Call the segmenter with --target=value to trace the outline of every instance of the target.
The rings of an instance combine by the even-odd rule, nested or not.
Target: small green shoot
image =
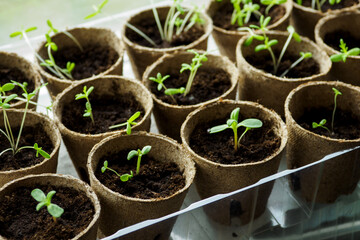
[[[176,101],[174,97],[171,95],[174,95],[169,93],[172,93],[172,91],[168,92],[168,94],[166,94],[167,89],[168,90],[164,83],[164,81],[170,77],[170,75],[161,76],[163,75],[161,73],[157,73],[156,79],[155,77],[149,77],[149,80],[153,81],[157,83],[158,83],[157,88],[158,91],[161,91],[164,87],[164,90],[165,94],[170,96],[175,104],[176,102]]]
[[[50,191],[46,196],[45,194],[42,190],[38,189],[34,189],[33,191],[32,189],[31,196],[38,202],[39,202],[36,207],[36,210],[39,211],[42,207],[46,206],[49,213],[53,218],[54,222],[56,222],[56,218],[59,218],[64,213],[64,209],[60,207],[56,204],[51,203],[52,198],[56,192],[57,191]]]
[[[330,57],[331,61],[334,62],[339,62],[341,61],[346,62],[347,57],[350,56],[356,56],[360,55],[360,48],[353,48],[349,50],[348,49],[345,42],[344,43],[343,39],[340,39],[340,52],[342,53],[335,54]]]
[[[69,32],[65,30],[62,32],[68,37],[78,46],[81,51],[82,52],[83,52],[83,48],[79,41]],[[55,34],[59,32],[58,29],[54,28],[54,27],[51,21],[48,18],[47,23],[48,27],[50,28],[47,33],[48,34],[50,35],[52,32]]]
[[[141,159],[143,155],[145,155],[149,153],[151,149],[151,146],[147,145],[142,148],[142,150],[138,149],[139,150],[131,150],[128,154],[127,159],[129,160],[136,156],[138,157],[137,162],[136,175],[138,175],[140,170]]]
[[[140,113],[141,115],[140,111],[139,111],[135,113],[125,122],[120,124],[114,125],[109,127],[109,129],[112,129],[120,127],[126,126],[126,133],[129,135],[131,135],[131,127],[137,124],[138,123],[134,121],[140,116]]]
[[[319,127],[320,127],[327,130],[330,134],[331,134],[331,133],[330,129],[325,126],[326,122],[327,122],[326,119],[322,119],[319,123],[313,122],[312,124],[312,128],[315,129]]]
[[[106,4],[108,3],[108,0],[104,0],[102,3],[97,6],[95,5],[93,5],[93,8],[95,12],[92,13],[85,17],[84,20],[86,20],[94,17],[98,15]]]
[[[108,161],[104,161],[103,167],[101,168],[101,172],[103,173],[107,170],[111,171],[117,175],[120,179],[122,182],[126,182],[131,179],[134,175],[133,176],[133,171],[130,171],[130,174],[125,174],[121,175],[117,173],[114,169],[108,167]]]
[[[332,88],[332,89],[334,93],[334,107],[332,115],[332,119],[331,128],[333,133],[334,129],[334,126],[335,114],[337,106],[337,99],[338,95],[342,95],[342,94],[338,89],[334,88]]]
[[[89,98],[89,96],[94,89],[94,88],[92,85],[88,90],[86,85],[85,87],[84,85],[83,92],[83,93],[76,94],[75,99],[75,100],[86,99],[86,101],[85,108],[86,106],[85,113],[82,115],[85,117],[90,117],[93,124],[95,124],[93,116],[91,104]]]
[[[224,124],[210,128],[208,131],[211,134],[220,132],[225,130],[226,129],[232,129],[234,134],[234,150],[237,151],[241,140],[246,133],[247,132],[252,129],[262,127],[263,124],[261,120],[253,118],[246,119],[242,121],[239,124],[238,120],[239,116],[240,108],[236,108],[231,112],[230,117],[231,118],[227,120],[226,124]],[[237,135],[238,137],[238,128],[241,127],[245,127],[244,131],[238,139]]]

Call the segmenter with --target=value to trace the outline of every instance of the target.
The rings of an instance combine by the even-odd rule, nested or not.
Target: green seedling
[[[342,53],[335,54],[330,57],[331,61],[334,62],[339,62],[341,61],[346,62],[347,57],[350,56],[356,56],[360,55],[360,48],[353,48],[349,50],[348,49],[345,42],[344,43],[343,39],[340,39],[340,52]]]
[[[117,175],[120,179],[122,182],[126,182],[132,178],[134,176],[133,171],[130,171],[130,174],[125,174],[121,175],[117,173],[118,172],[113,169],[108,167],[108,161],[104,161],[103,167],[101,168],[101,172],[103,173],[107,170],[111,171]]]
[[[108,0],[105,0],[97,6],[95,5],[93,5],[94,12],[90,14],[84,18],[86,20],[92,18],[96,16],[100,13],[101,13],[101,11],[108,2]]]
[[[45,194],[42,190],[38,189],[34,189],[33,191],[32,189],[31,196],[38,202],[39,202],[36,207],[36,211],[39,211],[42,207],[46,206],[47,208],[48,213],[53,217],[54,222],[56,222],[56,219],[60,217],[64,213],[64,209],[58,206],[57,204],[51,203],[51,201],[56,192],[57,191],[50,191],[46,196]]]
[[[319,11],[322,12],[322,9],[321,9],[324,4],[325,4],[327,0],[312,0],[311,3],[311,8]],[[342,1],[340,0],[328,0],[328,1],[330,5],[338,4]],[[297,4],[302,5],[302,0],[297,0]]]
[[[300,52],[300,56],[294,63],[293,62],[291,66],[280,75],[280,77],[285,77],[287,73],[301,62],[305,59],[307,58],[311,58],[312,57],[312,53],[310,52]]]
[[[6,152],[12,151],[13,155],[17,154],[17,153],[23,149],[35,149],[37,158],[39,154],[45,158],[50,158],[50,155],[47,153],[36,143],[32,146],[24,146],[20,147],[19,144],[22,133],[24,126],[28,109],[30,104],[37,104],[30,100],[36,95],[40,88],[47,84],[42,85],[34,90],[33,92],[28,93],[27,88],[27,82],[21,83],[23,84],[13,81],[11,83],[7,83],[1,86],[0,87],[0,109],[2,110],[4,123],[4,130],[0,128],[0,133],[4,135],[7,139],[9,141],[10,147],[0,152],[0,156]],[[15,99],[16,100],[24,101],[25,103],[24,113],[22,119],[17,138],[15,138],[11,127],[10,121],[7,114],[7,109],[11,108],[10,102]],[[23,91],[22,97],[18,97],[18,94],[13,94],[7,95],[7,93],[15,88],[15,86],[20,87]]]
[[[164,83],[164,81],[170,77],[170,75],[161,76],[163,75],[161,73],[157,73],[156,78],[154,77],[149,77],[149,80],[156,82],[158,84],[157,86],[157,90],[160,91],[163,89],[164,89],[165,95],[167,90],[168,90]],[[174,94],[166,94],[169,95],[172,99],[175,104],[176,102],[176,101],[174,97],[172,95]]]
[[[139,110],[138,112],[137,112],[130,117],[126,122],[120,124],[114,125],[109,127],[109,129],[112,129],[120,127],[126,126],[126,133],[129,135],[131,135],[131,127],[137,124],[138,123],[134,121],[141,115],[139,114],[141,114]]]
[[[331,133],[330,129],[325,126],[326,122],[327,122],[326,119],[322,119],[319,123],[313,122],[312,124],[312,128],[316,129],[316,128],[320,127],[326,130],[331,134]]]
[[[234,150],[237,151],[241,140],[248,131],[255,128],[261,128],[263,124],[261,120],[253,118],[246,119],[242,121],[239,124],[238,120],[239,116],[240,108],[236,108],[231,112],[230,117],[231,118],[227,120],[226,124],[224,124],[210,128],[208,131],[211,134],[220,132],[225,130],[226,129],[232,129],[234,134]],[[241,127],[245,127],[244,131],[238,139],[237,135],[238,137],[238,128]]]
[[[86,106],[85,113],[82,115],[85,117],[90,117],[93,124],[95,124],[93,116],[91,104],[89,98],[89,96],[94,89],[94,88],[92,85],[88,90],[86,85],[85,87],[84,85],[83,92],[83,93],[76,94],[75,99],[75,100],[86,99],[86,101],[85,108]]]

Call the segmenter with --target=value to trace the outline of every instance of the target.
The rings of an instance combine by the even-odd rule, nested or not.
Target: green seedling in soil
[[[141,115],[139,114],[141,114],[139,110],[138,112],[137,112],[130,117],[126,122],[120,124],[114,125],[109,127],[109,129],[112,129],[120,127],[126,126],[126,133],[129,135],[131,135],[131,127],[137,124],[138,123],[134,121]]]
[[[163,75],[161,73],[157,73],[156,78],[154,77],[149,77],[149,80],[156,82],[158,84],[157,86],[157,90],[160,91],[163,89],[164,89],[165,95],[168,88],[165,86],[164,81],[170,77],[170,75],[161,76]],[[173,94],[166,94],[169,95],[172,99],[175,104],[176,104],[176,100],[175,99],[172,95]]]
[[[60,217],[64,213],[64,209],[58,206],[57,204],[51,203],[52,197],[55,195],[56,191],[50,191],[46,196],[45,194],[42,190],[37,188],[37,189],[32,190],[31,195],[37,202],[39,202],[36,207],[36,211],[39,211],[42,207],[46,206],[47,208],[48,213],[53,217],[54,222],[56,222],[56,219]]]
[[[226,124],[224,124],[210,128],[208,131],[211,134],[220,132],[225,130],[226,129],[232,129],[234,134],[234,150],[237,151],[241,140],[248,131],[255,128],[261,128],[263,124],[261,120],[253,118],[246,119],[242,121],[239,124],[238,120],[239,116],[240,108],[236,108],[231,112],[230,117],[230,119],[228,119]],[[245,127],[244,131],[238,139],[237,135],[238,137],[238,128],[241,127]]]
[[[320,127],[326,130],[331,134],[331,133],[330,129],[325,126],[326,122],[327,122],[326,119],[322,119],[319,123],[313,122],[312,124],[312,128],[315,129],[319,127]]]
[[[344,43],[343,39],[340,39],[340,43],[339,48],[340,46],[340,52],[342,53],[335,54],[330,57],[331,61],[334,62],[339,62],[341,61],[346,62],[347,57],[350,56],[356,56],[360,55],[360,48],[353,48],[349,50],[348,49],[345,42]]]
[[[94,88],[92,85],[88,90],[86,85],[85,87],[84,85],[83,92],[83,93],[76,94],[75,99],[75,100],[86,99],[86,101],[85,108],[86,106],[85,113],[82,115],[85,117],[90,117],[93,124],[95,124],[93,116],[91,104],[89,98],[89,96],[94,89]]]
[[[327,0],[312,0],[311,3],[311,8],[319,11],[322,12],[322,9],[321,9],[324,4],[325,4]],[[328,0],[328,1],[330,5],[338,4],[342,1],[340,0]],[[297,4],[302,5],[302,0],[297,0]]]
[[[108,2],[108,0],[105,0],[97,6],[95,5],[93,5],[94,12],[90,14],[84,18],[86,20],[92,18],[96,16],[100,13],[101,13],[101,11]]]
[[[12,80],[12,83],[7,83],[1,86],[0,87],[0,108],[3,113],[4,126],[5,130],[0,129],[0,133],[4,135],[7,139],[9,141],[10,147],[0,152],[0,156],[6,152],[12,151],[13,155],[17,154],[17,153],[23,149],[35,149],[37,158],[39,154],[45,158],[50,158],[50,155],[47,153],[36,143],[32,146],[25,146],[19,147],[19,143],[24,126],[28,109],[30,104],[37,104],[30,100],[36,95],[40,88],[47,84],[42,85],[34,90],[34,91],[28,94],[27,87],[28,83],[24,82],[22,84]],[[10,121],[7,114],[7,109],[11,108],[10,101],[15,99],[26,102],[24,112],[18,134],[17,138],[15,138],[11,127]],[[16,85],[23,90],[22,98],[16,94],[12,94],[7,96],[6,93],[14,89]]]
[[[165,42],[171,43],[174,37],[179,35],[184,32],[186,32],[190,29],[196,24],[204,24],[204,20],[201,18],[201,14],[199,10],[196,6],[189,10],[183,9],[180,4],[183,0],[174,0],[169,10],[165,20],[164,24],[162,24],[157,11],[153,5],[152,9],[153,15],[162,41],[167,41]],[[139,29],[130,23],[126,23],[126,26],[137,33],[153,46],[157,48],[157,45],[152,39]]]
[[[142,156],[147,154],[150,152],[151,148],[151,146],[147,145],[142,148],[142,150],[138,149],[139,150],[132,150],[128,153],[127,160],[131,160],[132,158],[136,156],[138,157],[137,160],[136,175],[138,175],[140,171],[140,167],[141,161]],[[102,168],[101,167],[101,172],[103,173],[107,170],[109,170],[113,172],[119,177],[121,181],[125,182],[129,180],[134,176],[133,171],[130,171],[130,174],[125,174],[121,175],[114,170],[108,167],[108,162],[104,160],[104,164]]]

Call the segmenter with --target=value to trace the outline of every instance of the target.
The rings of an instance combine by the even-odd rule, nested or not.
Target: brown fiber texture
[[[105,47],[105,48],[110,47],[118,53],[119,57],[115,63],[111,67],[105,71],[95,76],[90,77],[85,79],[81,79],[80,81],[91,79],[102,76],[107,75],[122,75],[123,59],[124,50],[120,40],[115,33],[108,29],[102,28],[76,28],[68,30],[69,34],[70,33],[76,38],[83,47],[88,46],[92,46],[97,45]],[[44,79],[48,83],[47,87],[51,96],[53,99],[61,92],[66,88],[79,80],[61,79],[53,75],[46,71],[43,67],[39,65],[39,60],[35,58],[35,65],[37,69],[41,74]],[[64,33],[60,32],[52,37],[52,41],[57,44],[58,48],[57,52],[59,52],[63,49],[76,46],[74,42],[67,36]],[[40,46],[37,51],[40,56],[44,59],[48,59],[47,49],[45,46],[46,42],[42,42]],[[75,67],[76,69],[76,62]]]
[[[343,94],[337,98],[337,108],[343,111],[352,112],[354,116],[360,119],[360,88],[340,82],[311,82],[300,86],[293,90],[289,95],[285,104],[285,113],[289,137],[287,149],[287,164],[289,169],[297,168],[319,160],[325,156],[334,152],[354,147],[360,145],[360,138],[351,140],[341,139],[335,139],[319,135],[304,129],[296,122],[304,113],[306,109],[317,108],[323,107],[332,109],[334,102],[334,94],[331,88],[335,87]],[[349,194],[355,189],[360,177],[360,166],[359,151],[353,151],[353,152],[331,159],[325,163],[299,173],[299,182],[302,194],[305,199],[309,201],[316,200],[317,202],[326,203],[334,202],[341,194]]]
[[[259,104],[251,102],[224,100],[215,103],[206,105],[194,111],[188,116],[181,129],[181,136],[184,147],[190,154],[192,158],[196,163],[197,173],[195,180],[196,187],[199,194],[202,199],[218,194],[227,193],[240,189],[255,183],[261,179],[277,172],[287,140],[287,131],[285,125],[278,114],[265,108]],[[255,116],[264,121],[270,122],[276,135],[281,138],[281,143],[278,149],[265,159],[260,159],[256,162],[240,164],[222,164],[211,161],[202,157],[193,151],[190,147],[190,137],[197,125],[204,123],[209,122],[229,116],[230,112],[237,107],[240,107],[240,112],[244,118],[251,118]],[[260,188],[256,203],[256,191],[247,191],[226,199],[218,203],[216,207],[207,208],[205,211],[213,220],[222,224],[230,225],[233,217],[240,218],[242,224],[245,224],[262,214],[265,210],[267,201],[272,189],[272,182]],[[231,209],[234,202],[241,207],[237,209]]]
[[[301,36],[305,36],[313,40],[315,39],[314,32],[315,27],[317,23],[322,17],[327,16],[333,14],[337,14],[346,11],[351,10],[355,10],[360,8],[360,4],[354,5],[350,7],[345,8],[336,10],[330,10],[324,13],[313,9],[312,8],[299,5],[294,1],[297,1],[290,0],[293,1],[293,10],[291,15],[291,19],[294,27],[297,33],[298,32]]]
[[[339,31],[343,31],[351,33],[352,37],[360,39],[360,11],[348,11],[333,15],[327,16],[321,19],[316,26],[315,31],[315,38],[317,43],[329,56],[340,53],[340,49],[338,46],[341,43],[338,41],[337,48],[335,49],[331,47],[326,43],[324,41],[325,36],[334,32]],[[332,67],[330,72],[330,76],[333,80],[337,80],[354,85],[360,86],[360,56],[350,56],[346,58],[346,62],[341,61],[332,63]],[[358,42],[356,47],[360,47],[360,42]],[[338,36],[339,40],[343,36]]]
[[[191,49],[196,49],[207,50],[207,42],[213,28],[212,25],[212,20],[205,14],[201,14],[201,16],[205,21],[204,25],[200,25],[203,29],[205,33],[199,38],[193,42],[189,44],[176,47],[166,48],[153,48],[142,46],[131,41],[126,37],[126,31],[127,27],[124,23],[124,25],[121,32],[121,36],[124,42],[125,47],[131,63],[134,74],[137,79],[141,80],[144,72],[146,68],[166,53],[170,54],[179,51]],[[152,9],[148,9],[130,17],[126,22],[134,25],[134,24],[138,22],[145,21],[149,18],[154,19]],[[165,19],[169,9],[169,7],[158,7],[157,10],[159,17],[161,21]]]
[[[184,150],[180,144],[169,138],[161,135],[143,132],[137,132],[130,135],[122,135],[118,134],[107,138],[96,145],[90,152],[87,165],[90,176],[91,185],[94,190],[99,196],[102,208],[99,229],[103,235],[107,236],[122,228],[129,226],[142,221],[161,217],[179,210],[186,195],[188,189],[192,183],[195,176],[195,167],[190,157]],[[174,194],[165,198],[140,199],[125,196],[111,190],[103,185],[95,176],[94,172],[100,160],[104,155],[113,154],[126,149],[136,149],[141,148],[146,145],[150,145],[152,148],[148,155],[160,161],[167,159],[175,163],[183,173],[185,180],[185,186]],[[164,239],[168,239],[175,219],[169,220],[129,235],[120,239]]]
[[[39,87],[41,83],[40,79],[40,75],[36,70],[33,64],[28,61],[24,58],[14,53],[2,52],[0,52],[0,67],[15,68],[19,69],[24,75],[25,78],[32,82],[35,88]],[[13,108],[25,108],[25,102],[19,102],[21,101],[16,102],[16,100],[13,100],[11,106]],[[33,102],[37,102],[38,97],[37,93],[36,95],[32,100]],[[34,109],[37,107],[34,105],[30,104],[29,107],[30,109]],[[24,82],[19,82],[22,83]]]
[[[62,113],[64,107],[72,107],[69,103],[73,101],[76,94],[83,92],[83,86],[94,86],[94,92],[96,91],[98,95],[114,96],[120,94],[126,94],[131,93],[144,109],[145,113],[137,124],[132,127],[132,131],[142,130],[146,131],[150,131],[150,117],[153,106],[153,103],[149,91],[141,84],[137,81],[117,76],[103,76],[103,77],[86,80],[73,85],[67,89],[57,97],[54,103],[54,119],[60,130],[66,147],[69,153],[71,159],[81,179],[85,181],[89,181],[86,166],[87,156],[94,145],[103,139],[116,133],[125,133],[125,130],[119,130],[97,134],[86,134],[75,132],[65,127],[62,121]],[[91,94],[90,96],[90,103],[91,101]]]
[[[97,235],[98,222],[100,214],[100,204],[98,198],[90,187],[90,186],[83,182],[71,176],[56,174],[41,174],[39,175],[30,175],[13,181],[7,184],[2,188],[0,188],[0,198],[2,198],[18,188],[32,186],[36,189],[36,185],[50,185],[60,187],[67,187],[72,188],[77,191],[84,193],[91,201],[95,210],[93,218],[89,225],[81,232],[70,240],[95,240]],[[1,240],[5,240],[7,239],[1,236],[0,237]]]
[[[226,99],[235,99],[239,77],[238,72],[234,64],[226,57],[216,55],[208,54],[208,61],[202,63],[203,65],[199,68],[218,68],[224,70],[230,76],[231,86],[225,93],[218,97],[208,101],[194,105],[180,106],[166,103],[160,100],[153,94],[152,95],[154,102],[154,115],[159,132],[173,138],[178,141],[180,141],[180,127],[189,113],[204,104],[215,102],[221,98]],[[190,63],[194,55],[193,53],[185,52],[180,52],[178,53],[169,55],[165,55],[149,66],[145,72],[142,80],[145,86],[149,89],[151,83],[148,77],[156,77],[157,73],[164,73],[171,72],[171,69],[179,69],[182,63]],[[164,83],[166,84],[166,79]]]
[[[248,33],[244,31],[227,30],[214,25],[212,35],[221,54],[227,56],[231,61],[236,62],[236,46],[241,37],[242,37]],[[282,18],[276,22],[268,26],[268,30],[285,30],[289,24],[290,14],[292,10],[293,6],[291,0],[281,5],[285,7],[286,13]],[[207,12],[210,17],[213,17],[218,9],[222,7],[225,3],[229,1],[229,0],[220,3],[215,0],[211,0],[207,8]]]
[[[298,57],[300,52],[311,52],[313,60],[315,60],[319,65],[320,69],[320,73],[309,77],[299,78],[294,78],[278,77],[272,74],[256,68],[247,62],[246,58],[250,56],[255,56],[260,59],[269,54],[266,50],[255,53],[254,48],[260,41],[254,40],[252,44],[246,48],[243,44],[247,37],[243,37],[239,42],[236,49],[237,55],[237,64],[240,74],[239,90],[240,96],[240,100],[244,100],[258,102],[266,107],[274,110],[283,117],[284,115],[284,103],[286,98],[290,91],[299,85],[306,82],[318,80],[326,80],[331,67],[331,62],[325,51],[321,50],[318,46],[307,38],[303,37],[301,42],[291,41],[285,54],[288,53]],[[288,36],[288,32],[270,31],[266,35],[271,39],[276,39],[280,42],[271,48],[276,52],[280,52]]]
[[[51,141],[54,148],[50,155],[50,159],[45,159],[40,163],[29,167],[23,168],[16,170],[4,171],[0,171],[0,187],[6,183],[10,181],[30,174],[51,173],[55,173],[57,168],[58,156],[61,141],[61,137],[60,133],[58,129],[52,120],[46,116],[32,111],[28,111],[26,117],[25,126],[34,126],[38,124],[42,125],[42,131],[47,134]],[[9,119],[10,123],[13,128],[17,128],[20,127],[23,115],[23,110],[16,110],[6,110],[6,113]],[[4,121],[0,121],[0,128],[4,130]],[[0,119],[3,119],[3,114],[4,113],[0,112]]]

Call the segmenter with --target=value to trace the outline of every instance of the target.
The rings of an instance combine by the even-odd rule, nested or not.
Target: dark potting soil
[[[309,109],[304,112],[303,116],[296,120],[298,124],[304,128],[317,134],[326,136],[331,138],[338,139],[346,139],[351,140],[360,138],[360,130],[359,128],[360,124],[360,120],[350,112],[343,111],[337,107],[335,114],[334,131],[330,133],[325,129],[319,127],[315,129],[312,128],[312,122],[316,122],[318,123],[323,119],[327,120],[325,126],[331,130],[331,126],[332,116],[333,109],[321,108],[314,109]]]
[[[340,51],[340,46],[339,48],[340,43],[340,39],[343,39],[349,49],[349,50],[356,47],[360,47],[360,40],[359,38],[355,38],[349,31],[338,30],[330,33],[327,33],[324,38],[324,42],[329,46],[336,50]]]
[[[183,45],[187,45],[195,41],[205,34],[204,30],[196,25],[191,28],[187,31],[183,31],[180,35],[173,35],[171,42],[165,41],[167,40],[162,40],[155,20],[153,19],[148,19],[139,23],[133,24],[133,25],[147,35],[151,39],[153,40],[156,45],[156,48],[168,48],[175,47]],[[125,34],[128,39],[133,42],[142,46],[149,47],[153,48],[154,46],[137,33],[131,29],[127,28]],[[162,22],[162,26],[165,24]]]
[[[318,63],[312,58],[308,58],[303,60],[303,61],[293,68],[286,74],[285,78],[300,78],[309,77],[320,73],[320,68]],[[260,58],[255,54],[246,57],[246,61],[253,66],[258,69],[262,69],[266,72],[273,74],[273,62],[269,53],[264,58]],[[282,59],[281,63],[278,69],[276,76],[279,76],[291,66],[301,55],[290,55],[286,53]],[[280,52],[274,51],[275,56],[279,56]]]
[[[135,176],[137,160],[137,156],[128,161],[127,158],[128,151],[121,151],[117,153],[103,157],[98,164],[95,174],[102,184],[103,184],[110,189],[119,193],[130,197],[146,199],[155,198],[164,198],[172,195],[185,186],[185,178],[177,165],[170,161],[163,161],[161,162],[146,155],[142,156],[140,170],[138,175]],[[106,159],[109,163],[108,167],[113,169],[121,175],[126,173],[130,174],[130,170],[134,172],[134,177],[126,182],[122,182],[116,174],[108,170],[103,173],[101,172],[101,168]]]
[[[230,77],[228,73],[221,69],[211,68],[199,68],[195,77],[189,93],[187,96],[180,94],[173,95],[176,101],[176,104],[171,97],[164,94],[164,88],[160,91],[157,90],[157,83],[151,81],[151,91],[155,94],[157,98],[167,103],[177,105],[193,105],[213,99],[220,96],[226,92],[231,86],[231,82]],[[185,71],[180,74],[178,70],[162,75],[171,75],[168,79],[163,82],[167,88],[174,88],[185,87],[188,80],[189,75],[189,71]]]
[[[114,129],[109,129],[110,126],[126,122],[135,112],[140,111],[141,115],[134,122],[139,122],[143,117],[145,112],[141,104],[136,100],[134,96],[129,93],[116,96],[116,97],[108,95],[106,96],[98,96],[93,91],[93,96],[90,95],[89,99],[91,104],[95,124],[94,125],[89,117],[82,117],[86,108],[85,107],[86,99],[75,100],[65,107],[62,112],[62,123],[68,128],[76,132],[88,134],[96,134],[123,129],[127,129],[125,126]]]
[[[97,45],[91,45],[87,46],[83,46],[84,50],[83,52],[77,47],[70,47],[59,50],[57,52],[53,52],[53,54],[56,64],[62,68],[66,68],[67,62],[72,62],[76,64],[72,72],[72,75],[75,80],[79,80],[90,77],[94,75],[97,75],[107,70],[118,60],[119,56],[117,52],[113,49],[109,47],[104,47]],[[44,68],[48,72],[52,74],[48,69]]]
[[[232,4],[231,4],[229,0],[228,2],[224,3],[216,12],[212,18],[213,19],[213,23],[214,25],[226,30],[231,30],[235,31],[240,27],[237,23],[233,25],[232,23],[231,25],[231,20],[232,14],[234,9]],[[286,9],[282,6],[280,5],[276,5],[270,9],[269,14],[266,16],[270,16],[271,18],[269,25],[273,24],[280,20],[286,13]],[[259,19],[254,16],[254,14],[252,14],[252,15],[249,22],[242,27],[244,27],[252,25],[259,25]],[[265,15],[265,10],[267,6],[265,5],[260,4],[260,1],[254,1],[252,2],[260,5],[260,7],[259,11],[264,15]]]
[[[359,1],[357,0],[340,0],[342,1],[338,4],[330,5],[331,4],[327,1],[325,2],[321,8],[322,12],[326,12],[332,10],[340,9],[350,7],[354,5],[359,3]],[[311,7],[311,4],[312,0],[302,0],[302,5],[306,7]],[[296,3],[297,3],[297,0],[293,1]]]
[[[57,187],[46,185],[41,186],[25,187],[20,187],[16,189],[10,194],[0,200],[0,235],[8,239],[25,240],[48,240],[71,239],[85,229],[93,219],[95,211],[92,203],[88,197],[83,193],[67,187]],[[46,206],[36,212],[36,207],[38,203],[31,195],[31,191],[36,188],[40,188],[45,194],[55,189],[56,193],[53,197],[51,202],[58,205],[65,210],[62,216],[54,221],[52,216],[47,211]]]
[[[277,136],[271,128],[270,122],[263,121],[263,125],[261,128],[249,130],[244,136],[237,151],[234,150],[234,135],[232,129],[227,129],[221,132],[211,134],[207,131],[212,127],[226,123],[227,119],[223,119],[201,124],[196,126],[190,137],[190,146],[192,150],[201,156],[214,162],[224,164],[239,164],[257,162],[263,160],[274,153],[280,146],[281,142],[281,138]],[[245,129],[242,127],[238,129],[238,138]],[[241,115],[239,117],[240,122],[244,119]],[[254,118],[258,118],[258,116],[254,116]]]
[[[12,79],[13,80],[17,82],[22,83],[26,82],[28,83],[27,90],[28,92],[32,92],[35,88],[35,85],[33,81],[29,80],[26,76],[20,69],[16,68],[9,68],[5,66],[0,66],[0,84],[1,86],[7,83],[10,83]],[[12,94],[16,94],[20,96],[23,92],[23,90],[18,86],[14,86],[16,87],[12,90],[6,93],[7,96]],[[16,103],[16,100],[11,101]]]
[[[12,151],[6,152],[0,156],[0,171],[5,171],[14,170],[18,169],[32,166],[37,164],[43,161],[45,159],[40,155],[36,158],[36,151],[33,149],[21,149],[14,157]],[[36,143],[46,152],[50,155],[54,148],[54,147],[49,137],[43,132],[40,124],[33,127],[24,127],[19,143],[18,147],[27,146],[32,146]],[[2,134],[0,134],[0,152],[10,147],[10,144],[6,137]],[[17,138],[18,134],[19,128],[13,130],[14,138]]]

